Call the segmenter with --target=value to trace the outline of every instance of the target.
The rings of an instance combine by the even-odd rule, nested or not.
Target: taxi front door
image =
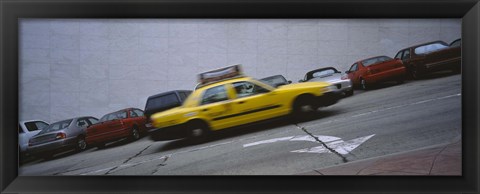
[[[252,82],[246,81],[232,83],[232,87],[235,92],[235,98],[232,102],[233,111],[235,112],[235,125],[240,125],[271,118],[275,117],[280,115],[281,111],[281,106],[276,92],[269,90],[259,85]]]

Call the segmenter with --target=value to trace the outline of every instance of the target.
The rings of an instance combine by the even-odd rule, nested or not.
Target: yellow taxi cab
[[[243,75],[241,71],[240,65],[236,65],[203,73],[199,75],[200,81],[195,90],[188,97],[185,101],[182,106],[152,115],[151,118],[154,129],[150,131],[151,138],[155,141],[176,139],[181,138],[188,137],[196,139],[200,139],[213,131],[239,126],[290,114],[300,116],[312,112],[320,107],[335,104],[340,98],[340,94],[335,92],[334,86],[324,82],[309,82],[285,85],[275,88],[249,77]]]

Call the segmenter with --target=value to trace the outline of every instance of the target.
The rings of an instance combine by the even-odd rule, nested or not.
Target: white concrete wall
[[[233,64],[242,64],[247,75],[259,78],[276,74],[282,74],[296,83],[309,70],[326,66],[333,66],[342,71],[346,71],[353,62],[365,58],[380,55],[394,56],[399,49],[415,44],[436,40],[442,40],[448,43],[461,36],[461,19],[301,19],[153,19],[108,20],[86,19],[21,19],[19,33],[20,56],[19,75],[19,102],[20,120],[33,119],[41,119],[50,122],[82,115],[89,115],[100,117],[106,113],[127,107],[137,107],[143,109],[147,96],[174,89],[192,89],[195,85],[197,73],[208,70]]]

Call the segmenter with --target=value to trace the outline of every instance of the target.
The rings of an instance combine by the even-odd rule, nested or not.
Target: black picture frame
[[[0,100],[0,188],[2,193],[29,193],[33,192],[50,193],[59,193],[74,192],[81,193],[110,192],[114,193],[155,192],[164,193],[177,192],[198,193],[202,192],[215,193],[247,192],[258,193],[362,193],[384,192],[479,193],[478,117],[479,107],[479,42],[480,6],[477,0],[357,0],[322,1],[316,0],[245,0],[241,1],[229,0],[199,0],[155,1],[145,0],[140,2],[130,1],[107,1],[75,0],[59,1],[55,0],[23,1],[4,0],[0,3],[1,35]],[[462,167],[462,176],[340,176],[123,176],[18,176],[17,167],[17,134],[15,128],[18,124],[18,22],[19,18],[462,18],[462,128]]]

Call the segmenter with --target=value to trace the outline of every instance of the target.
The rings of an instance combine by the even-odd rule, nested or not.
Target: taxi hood
[[[296,89],[303,88],[322,87],[326,87],[332,84],[328,83],[329,82],[304,82],[302,83],[298,83],[283,85],[277,88],[277,90],[283,90]]]

